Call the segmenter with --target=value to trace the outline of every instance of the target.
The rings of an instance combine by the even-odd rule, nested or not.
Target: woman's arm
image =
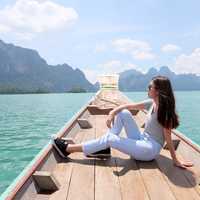
[[[168,147],[172,158],[174,162],[175,161],[177,160],[177,159],[175,151],[172,140],[171,133],[171,129],[168,129],[164,128],[164,136]]]
[[[119,112],[124,109],[133,110],[140,110],[145,108],[144,102],[140,102],[136,103],[132,103],[121,105],[110,111],[110,112],[107,119],[106,123],[108,128],[111,128],[111,124],[114,123],[114,116]]]
[[[143,102],[140,102],[136,103],[130,103],[122,105],[119,106],[114,109],[109,113],[114,116],[119,112],[124,109],[133,110],[141,110],[145,108],[144,105],[144,103]]]
[[[164,128],[164,136],[168,146],[171,156],[173,160],[174,165],[179,167],[184,168],[193,166],[193,163],[189,162],[181,161],[181,160],[177,158],[175,150],[173,144],[171,134],[171,129],[168,129]]]

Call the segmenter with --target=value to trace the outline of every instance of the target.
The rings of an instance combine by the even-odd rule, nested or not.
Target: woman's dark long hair
[[[156,90],[158,91],[158,97],[159,103],[158,110],[158,114],[157,119],[158,117],[158,122],[165,128],[172,128],[170,129],[177,128],[179,124],[178,114],[177,116],[176,109],[175,100],[172,88],[170,81],[167,77],[163,76],[157,76],[152,79],[152,80]]]

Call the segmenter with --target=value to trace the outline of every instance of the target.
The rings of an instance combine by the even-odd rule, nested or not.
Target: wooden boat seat
[[[92,128],[92,126],[90,122],[89,123],[88,119],[83,118],[79,118],[78,120],[77,118],[78,123],[82,129],[85,129]]]
[[[33,179],[35,182],[37,186],[37,189],[38,193],[51,193],[57,191],[60,187],[60,185],[58,181],[52,173],[47,171],[36,171],[33,175]]]
[[[90,114],[95,115],[108,115],[111,110],[113,110],[114,107],[101,108],[96,106],[97,105],[88,105],[87,108],[90,113]],[[138,115],[136,114],[140,111],[136,110],[131,110],[130,113],[131,111],[132,115],[135,115],[133,116]]]
[[[95,115],[105,115],[109,114],[109,113],[113,108],[114,107],[105,108],[101,108],[101,109],[95,105],[88,105],[87,108],[90,113],[90,114]]]

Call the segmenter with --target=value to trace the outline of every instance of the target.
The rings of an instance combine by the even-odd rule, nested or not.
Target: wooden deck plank
[[[70,200],[93,200],[94,198],[94,159],[86,158],[83,153],[73,153],[71,157],[74,164],[69,191],[67,199]],[[92,116],[90,121],[92,122],[93,128],[89,129],[88,130],[88,131],[84,133],[83,141],[86,141],[90,139],[94,139],[95,137],[95,126],[96,128],[95,121],[95,116]]]
[[[192,147],[191,147],[187,145],[183,142],[181,142],[179,148],[178,147],[177,152],[181,155],[182,159],[191,160],[194,164],[194,166],[190,168],[189,167],[190,171],[187,170],[183,172],[186,177],[191,184],[191,185],[195,187],[195,189],[198,193],[200,196],[200,168],[197,166],[200,166],[200,164],[199,153],[193,150]]]
[[[133,199],[142,200],[149,200],[148,194],[147,192],[138,168],[134,159],[130,158],[130,156],[129,156],[114,149],[113,148],[112,153],[116,160],[117,168],[116,174],[118,175],[120,184],[122,199],[125,200]]]
[[[192,175],[189,170],[186,170],[175,167],[172,163],[172,161],[168,151],[167,150],[163,150],[162,149],[161,154],[157,159],[157,162],[159,166],[163,173],[164,178],[165,178],[174,194],[176,197],[176,199],[184,200],[193,199],[198,199],[200,200],[200,197],[195,189],[195,186],[192,186],[190,182],[187,179],[184,174],[184,171],[191,175],[192,177]]]
[[[70,182],[72,170],[72,165],[71,163],[67,163],[63,162],[64,163],[58,163],[56,167],[53,172],[55,176],[61,185],[60,189],[52,194],[51,195],[49,199],[52,200],[62,199],[66,199],[67,195],[68,189]]]
[[[150,199],[155,200],[161,200],[159,199],[166,200],[174,200],[176,199],[171,190],[168,184],[161,173],[155,160],[151,161],[145,162],[140,161],[136,161],[136,162],[140,169],[140,172],[143,178],[144,183],[150,197]]]
[[[176,199],[174,195],[170,189],[168,184],[167,183],[164,179],[162,175],[156,162],[157,161],[144,162],[140,161],[136,161],[136,164],[139,169],[141,175],[143,180],[143,182],[147,191],[149,198],[153,200],[161,199],[164,200],[164,199],[168,200],[172,199],[172,200]],[[140,127],[140,131],[143,132],[145,128],[141,127]],[[142,118],[140,115],[140,120],[142,120]]]
[[[65,200],[67,197],[69,189],[69,186],[71,181],[71,177],[74,165],[74,163],[72,162],[70,162],[71,155],[70,154],[69,159],[63,160],[63,162],[62,163],[58,163],[54,171],[53,172],[55,176],[61,185],[61,188],[57,191],[50,195],[50,200],[59,200],[57,199]],[[79,143],[82,141],[84,134],[82,134],[88,130],[86,129],[79,131],[75,137],[75,139],[74,137],[75,142]]]
[[[106,199],[113,200],[121,200],[121,194],[118,176],[114,175],[114,171],[116,171],[116,167],[115,158],[112,157],[106,160],[96,160],[95,171],[95,199],[98,200],[102,200]],[[96,137],[100,137],[101,135],[105,134],[106,130],[105,126],[106,118],[108,116],[103,115],[105,116],[97,116],[96,126]]]
[[[135,196],[138,199],[149,199],[149,195],[151,199],[160,199],[160,195],[158,195],[157,187],[159,185],[163,186],[163,189],[161,189],[162,193],[165,196],[164,199],[175,199],[167,183],[163,178],[159,170],[157,164],[156,167],[158,168],[152,169],[152,163],[150,163],[149,171],[145,171],[144,166],[146,163],[144,164],[140,163],[140,170],[139,170],[137,175],[136,171],[132,171],[132,176],[135,178],[131,179],[131,178],[130,174],[127,174],[127,177],[123,179],[123,177],[119,177],[119,187],[122,200],[123,199],[130,199],[131,196]],[[148,178],[148,173],[152,173],[154,176],[156,170],[156,179],[158,181],[158,185],[156,185],[154,181],[155,179],[155,178],[152,178],[152,181],[144,180],[144,184],[142,179],[147,178]],[[116,164],[120,165],[121,161],[123,164],[123,160],[118,158],[114,157],[111,159],[115,159]],[[134,188],[131,192],[130,185],[130,180],[132,180],[132,182],[133,186],[135,185],[135,191]],[[105,124],[105,120],[104,118],[104,122],[101,126],[101,130],[104,130]],[[135,161],[134,161],[130,164],[129,162],[129,166],[133,167]],[[139,190],[136,191],[136,187],[138,190],[139,186],[141,186]],[[135,180],[138,180],[136,185],[133,183],[136,183]],[[137,169],[137,167],[135,164],[135,169]],[[141,168],[142,164],[144,168]],[[146,190],[146,189],[148,190],[148,195]],[[131,162],[131,160],[128,161]],[[122,183],[120,181],[121,179]],[[144,185],[145,182],[145,187]],[[153,184],[154,186],[151,185]]]
[[[148,193],[149,197],[149,198],[154,200],[162,198],[163,199],[176,199],[175,196],[170,189],[169,185],[167,183],[162,176],[162,172],[160,172],[160,170],[156,161],[154,160],[155,161],[147,162],[136,161],[137,166],[139,167],[141,176],[143,177],[143,181],[145,185],[145,187]],[[144,127],[140,127],[140,131],[142,132],[144,131]],[[159,187],[159,191],[158,193],[158,189]]]
[[[175,198],[170,189],[169,186],[162,176],[162,175],[155,161],[153,162],[137,162],[138,166],[136,164],[135,160],[129,158],[129,156],[122,153],[116,150],[112,150],[113,154],[115,157],[118,171],[119,169],[123,170],[122,167],[126,166],[126,171],[128,168],[128,173],[123,175],[124,171],[121,171],[122,175],[121,177],[119,172],[118,174],[120,185],[120,187],[122,199],[154,199],[152,200],[160,199],[160,194],[162,194],[162,199],[171,200],[169,199],[175,200]],[[158,186],[163,188],[159,189],[159,194],[158,191]],[[123,135],[121,136],[125,136],[124,132]],[[104,125],[100,126],[103,127]],[[138,168],[139,165],[139,170]]]
[[[125,154],[117,150],[113,149],[112,150],[112,156],[114,156],[116,160],[117,169],[116,174],[118,175],[120,184],[122,199],[125,200],[133,199],[142,200],[148,200],[150,199],[147,192],[140,173],[135,161],[135,160],[128,155]],[[120,134],[120,136],[125,137],[127,137],[124,128]]]

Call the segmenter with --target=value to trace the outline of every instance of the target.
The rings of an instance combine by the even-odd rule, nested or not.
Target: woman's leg
[[[79,152],[83,152],[82,144],[68,144],[67,149],[66,147],[66,151],[70,153]]]
[[[87,155],[106,148],[111,147],[116,149],[120,151],[133,157],[134,159],[146,161],[154,159],[157,154],[158,154],[157,149],[153,143],[146,138],[147,139],[142,139],[136,140],[134,139],[121,137],[117,135],[110,132],[107,132],[106,134],[99,138],[95,140],[91,140],[86,142],[82,144],[82,149],[85,155]]]
[[[121,137],[114,134],[110,133],[108,139],[108,146],[109,146],[118,150],[124,153],[129,155],[135,159],[137,160],[148,161],[154,159],[159,153],[159,148],[155,143],[151,141],[146,138],[142,138],[139,140],[132,139],[128,138]]]
[[[82,144],[68,144],[68,145],[67,149],[63,150],[68,153],[77,152],[81,152],[83,151],[86,156],[97,151],[111,147],[131,156],[135,159],[138,160],[148,161],[153,159],[159,154],[160,148],[155,142],[151,141],[147,138],[143,138],[139,140],[136,140],[128,138],[124,138],[116,135],[112,133],[109,132],[107,133],[101,137],[95,140],[91,140],[86,142]],[[62,151],[62,147],[58,148]]]
[[[114,121],[114,125],[109,129],[108,129],[107,133],[102,136],[102,137],[84,142],[81,144],[68,144],[66,151],[70,153],[77,152],[81,152],[83,151],[86,155],[89,154],[105,149],[109,147],[108,138],[109,140],[109,136],[110,132],[112,134],[119,135],[123,127],[124,127],[128,138],[139,140],[141,134],[137,125],[130,112],[126,109],[124,109],[116,115]]]
[[[109,130],[110,132],[114,134],[119,135],[123,127],[124,127],[128,138],[135,139],[140,139],[141,133],[130,111],[126,109],[123,109],[122,111],[118,113],[115,117],[114,124]]]
[[[107,135],[110,131],[118,135],[121,131],[123,127],[123,124],[120,116],[117,114],[115,118],[114,126],[110,129],[108,129],[107,134],[104,135],[103,136],[96,139],[91,140],[84,142],[81,144],[68,144],[66,151],[70,153],[77,152],[81,152],[85,151],[82,149],[86,149],[85,152],[86,150],[85,154],[88,154],[93,153],[100,150],[104,149],[108,147],[106,143],[107,143]],[[85,147],[85,148],[83,147],[84,145]]]

